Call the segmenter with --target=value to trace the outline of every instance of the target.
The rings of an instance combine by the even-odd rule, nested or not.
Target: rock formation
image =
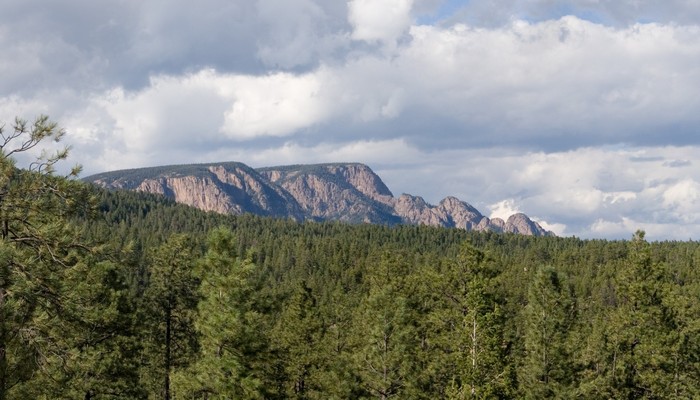
[[[499,218],[489,219],[469,204],[454,197],[447,197],[437,205],[431,205],[421,197],[404,194],[396,198],[377,175],[366,165],[354,163],[284,166],[263,168],[256,170],[241,163],[225,163],[159,167],[117,171],[94,175],[84,179],[107,188],[126,189],[161,194],[181,203],[209,211],[233,214],[251,213],[269,216],[319,220],[336,220],[357,223],[398,224],[420,224],[459,228],[467,230],[486,230],[534,235],[553,235],[523,214],[515,214],[504,221]]]

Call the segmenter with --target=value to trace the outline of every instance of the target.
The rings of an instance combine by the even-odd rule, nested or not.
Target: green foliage
[[[0,128],[0,392],[0,399],[24,397],[19,393],[25,392],[30,381],[39,381],[45,378],[46,368],[58,358],[62,363],[69,350],[60,334],[60,327],[67,323],[64,310],[63,282],[65,275],[88,251],[79,229],[70,223],[71,217],[89,214],[91,202],[87,189],[76,181],[54,175],[54,165],[68,156],[67,148],[51,153],[43,153],[25,169],[17,169],[13,156],[28,152],[47,139],[59,141],[65,133],[55,124],[42,115],[31,126],[26,120],[16,120],[11,132],[6,132],[4,127]],[[79,172],[77,166],[70,177]]]
[[[202,282],[200,290],[203,299],[199,302],[195,327],[200,338],[201,352],[194,366],[179,378],[179,383],[191,396],[204,397],[213,396],[217,398],[263,398],[263,391],[259,358],[263,355],[266,346],[265,331],[262,326],[261,315],[257,312],[253,299],[253,287],[251,277],[254,266],[249,260],[238,258],[235,249],[235,240],[230,230],[222,227],[212,231],[208,240],[208,249],[198,269],[198,275]]]
[[[120,227],[110,237],[135,251],[129,282],[136,296],[146,290],[153,265],[143,249],[157,247],[172,233],[187,232],[197,253],[208,249],[195,270],[201,283],[196,330],[201,351],[191,355],[192,365],[174,374],[175,389],[195,397],[226,398],[225,392],[234,397],[297,398],[369,398],[387,396],[411,398],[565,398],[569,397],[602,398],[633,396],[694,397],[698,389],[698,302],[695,294],[700,247],[696,242],[584,241],[573,238],[538,238],[415,226],[391,227],[334,223],[306,223],[250,216],[231,217],[202,212],[152,196],[120,192],[102,192],[101,222],[91,225],[91,232],[100,232],[99,225]],[[228,353],[212,351],[225,342],[230,344]],[[638,339],[647,344],[637,345],[633,357],[629,345]],[[639,392],[639,387],[656,388],[654,392]],[[235,382],[229,388],[216,382]],[[547,363],[538,355],[548,354]]]
[[[32,149],[43,140],[62,137],[62,130],[42,116],[32,125],[18,120],[10,133],[0,136],[0,268],[0,399],[267,398],[271,399],[432,398],[699,398],[700,390],[700,244],[696,242],[647,242],[640,231],[628,242],[486,233],[422,226],[385,226],[300,222],[247,215],[234,217],[203,212],[154,195],[119,191],[105,191],[53,173],[55,163],[67,156],[64,150],[44,156],[24,170],[16,167],[12,156]],[[142,170],[133,172],[133,180],[159,172]]]
[[[406,282],[406,278],[409,272],[409,265],[398,253],[383,253],[379,259],[374,261],[366,276],[366,280],[369,292],[359,305],[353,320],[352,329],[352,358],[353,374],[357,376],[364,391],[370,396],[383,399],[397,396],[402,398],[410,385],[414,366],[412,360],[414,355],[410,350],[416,347],[416,337],[413,323],[415,317],[412,313]]]
[[[696,242],[585,241],[574,238],[538,238],[428,227],[352,225],[337,223],[306,223],[250,216],[231,217],[205,213],[150,196],[113,192],[102,194],[104,224],[123,226],[125,230],[114,237],[120,243],[136,243],[135,249],[157,246],[172,232],[187,232],[198,250],[210,231],[207,253],[195,271],[202,283],[197,326],[201,351],[191,359],[197,363],[175,375],[177,387],[205,398],[202,382],[212,387],[222,377],[239,376],[232,396],[276,398],[368,398],[390,396],[413,398],[565,398],[569,397],[602,398],[633,396],[693,397],[698,391],[698,302],[693,290],[697,288],[700,247]],[[135,276],[130,281],[136,294],[146,288],[151,261],[138,256]],[[233,344],[228,357],[213,357],[211,349],[228,334]],[[646,345],[637,344],[633,357],[630,345],[641,338]],[[248,331],[240,328],[240,320],[247,320]],[[212,303],[221,293],[227,301]],[[643,393],[639,388],[657,388]],[[539,355],[548,354],[546,363]]]
[[[327,356],[321,349],[321,340],[324,334],[324,324],[317,307],[317,302],[312,289],[302,280],[296,286],[290,298],[286,303],[275,328],[272,337],[278,362],[278,369],[282,374],[281,393],[282,397],[299,399],[324,398],[323,383],[319,371],[323,369],[328,361]]]
[[[440,274],[441,279],[438,289],[444,298],[445,307],[439,310],[439,316],[435,317],[444,326],[441,341],[443,346],[447,351],[447,362],[456,371],[447,390],[448,398],[488,398],[506,395],[507,381],[503,343],[503,315],[500,295],[496,290],[496,279],[499,273],[491,260],[487,259],[484,253],[465,244],[455,260],[446,262]]]
[[[550,266],[538,268],[528,290],[528,303],[525,309],[525,337],[524,341],[525,351],[524,364],[521,370],[521,380],[522,390],[525,398],[534,399],[571,397],[570,386],[575,374],[568,339],[568,335],[574,320],[574,307],[568,287],[563,276]]]
[[[173,373],[188,366],[198,349],[198,339],[194,326],[195,312],[199,298],[197,291],[198,283],[193,273],[194,259],[188,237],[184,235],[173,235],[164,243],[154,250],[150,257],[150,271],[149,280],[144,293],[144,308],[147,320],[145,327],[147,331],[147,350],[150,354],[150,363],[146,378],[148,383],[154,391],[167,400],[171,399],[171,381]]]

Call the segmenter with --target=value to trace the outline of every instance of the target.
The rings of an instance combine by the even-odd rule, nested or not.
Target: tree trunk
[[[477,327],[476,310],[472,317],[472,332],[471,336],[472,342],[471,356],[472,366],[472,375],[473,377],[475,373],[477,368]],[[471,387],[471,393],[472,397],[476,395],[476,382],[472,377]]]
[[[4,286],[5,282],[1,281],[2,287],[0,287],[0,400],[6,400],[7,378],[7,361],[6,352],[7,330],[5,318],[4,314],[6,291]]]
[[[165,320],[166,324],[165,341],[165,370],[164,393],[164,400],[170,400],[170,383],[171,361],[171,310],[169,307],[166,311],[166,316]]]

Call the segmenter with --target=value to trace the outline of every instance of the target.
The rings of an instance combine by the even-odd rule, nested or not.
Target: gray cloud
[[[664,167],[675,168],[682,168],[692,166],[692,162],[688,160],[671,160],[663,163]]]
[[[75,158],[89,172],[161,164],[235,160],[258,166],[306,162],[361,161],[376,169],[395,193],[410,192],[433,202],[455,194],[489,214],[523,211],[563,234],[590,237],[627,237],[638,228],[648,229],[650,237],[687,239],[700,236],[700,177],[691,166],[699,161],[698,117],[700,77],[700,8],[695,1],[488,1],[394,0],[380,4],[363,0],[277,0],[255,1],[205,0],[196,3],[173,0],[87,2],[82,0],[8,0],[0,3],[0,121],[47,113],[67,127]],[[393,24],[381,22],[391,12]]]

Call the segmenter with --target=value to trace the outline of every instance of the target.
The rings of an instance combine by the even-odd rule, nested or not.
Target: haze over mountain
[[[238,161],[221,163],[168,166],[105,172],[84,179],[109,189],[124,189],[161,194],[177,201],[203,210],[231,214],[251,213],[268,216],[293,218],[299,220],[336,220],[354,223],[395,224],[421,224],[484,231],[508,232],[539,236],[552,234],[524,214],[517,213],[504,220],[500,218],[487,218],[471,205],[454,197],[446,197],[437,205],[428,204],[422,197],[406,194],[395,197],[381,179],[367,165],[356,163],[342,163],[282,166],[254,169]]]

